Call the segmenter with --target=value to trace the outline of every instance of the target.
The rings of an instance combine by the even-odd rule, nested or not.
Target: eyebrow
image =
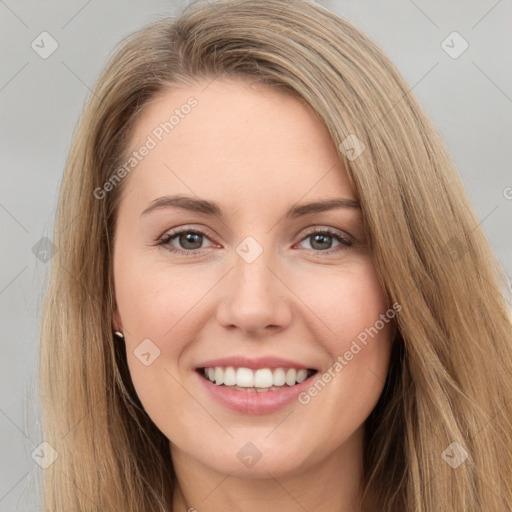
[[[174,207],[207,215],[216,216],[223,218],[222,208],[215,202],[183,195],[173,195],[171,196],[163,196],[153,200],[150,204],[141,214],[141,216],[146,215],[155,210],[165,209]],[[297,218],[305,215],[341,208],[354,209],[352,210],[360,209],[360,205],[358,201],[346,198],[333,198],[304,204],[294,205],[288,211],[285,216],[287,218]]]

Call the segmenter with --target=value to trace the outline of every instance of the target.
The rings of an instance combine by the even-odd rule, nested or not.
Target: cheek
[[[204,309],[208,302],[204,300],[205,291],[214,287],[219,277],[211,270],[202,272],[185,265],[181,268],[154,261],[149,264],[142,259],[126,258],[116,264],[116,298],[120,314],[126,331],[125,342],[129,371],[137,394],[144,408],[158,427],[164,432],[180,416],[180,412],[191,406],[190,398],[181,384],[190,368],[185,368],[183,356],[201,330],[201,323],[207,320],[213,313],[210,308],[207,315]]]
[[[183,285],[177,277],[177,272],[158,272],[132,268],[131,278],[120,286],[118,291],[120,299],[118,303],[122,318],[126,320],[128,331],[125,341],[129,371],[135,389],[144,409],[159,429],[169,437],[174,430],[169,431],[171,425],[179,425],[180,412],[190,407],[190,396],[185,392],[182,383],[183,379],[178,364],[183,353],[193,337],[195,323],[193,306],[199,299],[191,288]]]
[[[198,273],[186,268],[168,265],[160,261],[147,263],[142,259],[128,258],[117,264],[116,283],[116,299],[123,323],[129,334],[132,333],[136,339],[151,338],[158,344],[164,339],[172,338],[173,342],[180,338],[177,334],[192,321],[189,319],[194,317],[194,305],[199,302],[207,284],[206,280],[198,277]]]
[[[341,265],[337,267],[318,269],[310,274],[302,273],[301,279],[295,279],[294,290],[295,294],[308,307],[303,311],[307,313],[308,322],[310,326],[318,325],[319,329],[317,333],[318,337],[326,347],[331,355],[342,353],[350,347],[351,341],[359,336],[364,339],[364,333],[376,323],[389,307],[386,296],[379,282],[371,257],[366,255],[346,262],[346,265]],[[378,330],[387,333],[392,329],[387,323],[383,325],[379,321]]]
[[[317,316],[316,325],[320,326],[316,332],[316,338],[324,351],[329,355],[327,367],[322,369],[319,382],[305,391],[301,402],[311,413],[313,417],[331,416],[325,426],[325,435],[337,439],[365,420],[377,402],[383,389],[388,371],[395,312],[388,303],[371,260],[367,258],[359,260],[358,264],[331,272],[323,279],[319,273],[313,287],[313,280],[305,281],[301,293],[311,310],[309,326],[313,325],[313,318]],[[340,425],[348,426],[347,432],[340,432]]]

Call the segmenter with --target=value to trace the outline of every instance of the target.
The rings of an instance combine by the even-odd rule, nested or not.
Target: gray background
[[[1,344],[0,373],[0,512],[41,510],[36,501],[38,482],[43,472],[30,455],[42,441],[38,423],[37,372],[39,322],[43,290],[50,264],[35,257],[33,248],[43,236],[51,238],[58,189],[74,129],[89,92],[114,45],[126,34],[149,22],[161,13],[171,13],[184,2],[156,0],[142,2],[113,0],[31,1],[0,0],[0,50],[1,54],[0,85],[1,153],[0,222],[2,237],[0,276]],[[381,45],[396,64],[444,137],[453,155],[483,228],[508,275],[512,277],[512,199],[505,198],[508,189],[512,198],[512,143],[511,0],[448,1],[444,0],[397,0],[382,2],[367,0],[324,0],[319,2],[351,20]],[[42,31],[47,31],[58,43],[58,48],[48,59],[42,59],[30,45]],[[453,30],[459,32],[470,47],[456,59],[450,57],[440,45]]]

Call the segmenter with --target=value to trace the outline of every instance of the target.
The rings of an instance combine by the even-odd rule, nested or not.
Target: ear
[[[117,309],[117,308],[113,310],[114,316],[114,330],[121,332],[123,332],[123,327],[120,315]]]

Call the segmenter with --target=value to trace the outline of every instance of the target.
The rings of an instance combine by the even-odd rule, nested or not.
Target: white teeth
[[[283,368],[278,368],[274,371],[273,378],[273,382],[275,386],[282,386],[284,385],[286,381],[285,376],[285,372]]]
[[[297,371],[296,380],[299,383],[304,381],[307,377],[307,370],[303,369],[301,369]]]
[[[224,383],[224,373],[222,369],[223,368],[217,367],[215,369],[215,383],[218,385],[220,385]]]
[[[240,387],[254,387],[254,373],[251,369],[245,368],[238,368],[236,375],[236,385]],[[216,370],[217,372],[217,367]]]
[[[261,388],[267,388],[272,387],[273,383],[273,375],[271,369],[258,369],[254,375],[254,387]]]
[[[294,369],[289,369],[286,373],[285,381],[288,386],[291,386],[295,384],[296,380],[296,370]]]
[[[227,386],[229,386],[236,385],[237,379],[236,372],[234,368],[232,367],[227,367],[224,371],[224,381],[223,383]]]
[[[292,368],[287,370],[280,368],[273,369],[267,368],[262,368],[255,371],[251,369],[243,367],[237,368],[231,367],[225,367],[204,368],[203,373],[206,378],[217,385],[224,385],[232,387],[247,388],[257,388],[256,391],[261,391],[276,387],[291,386],[304,381],[308,376],[308,370],[304,369],[297,370]]]

